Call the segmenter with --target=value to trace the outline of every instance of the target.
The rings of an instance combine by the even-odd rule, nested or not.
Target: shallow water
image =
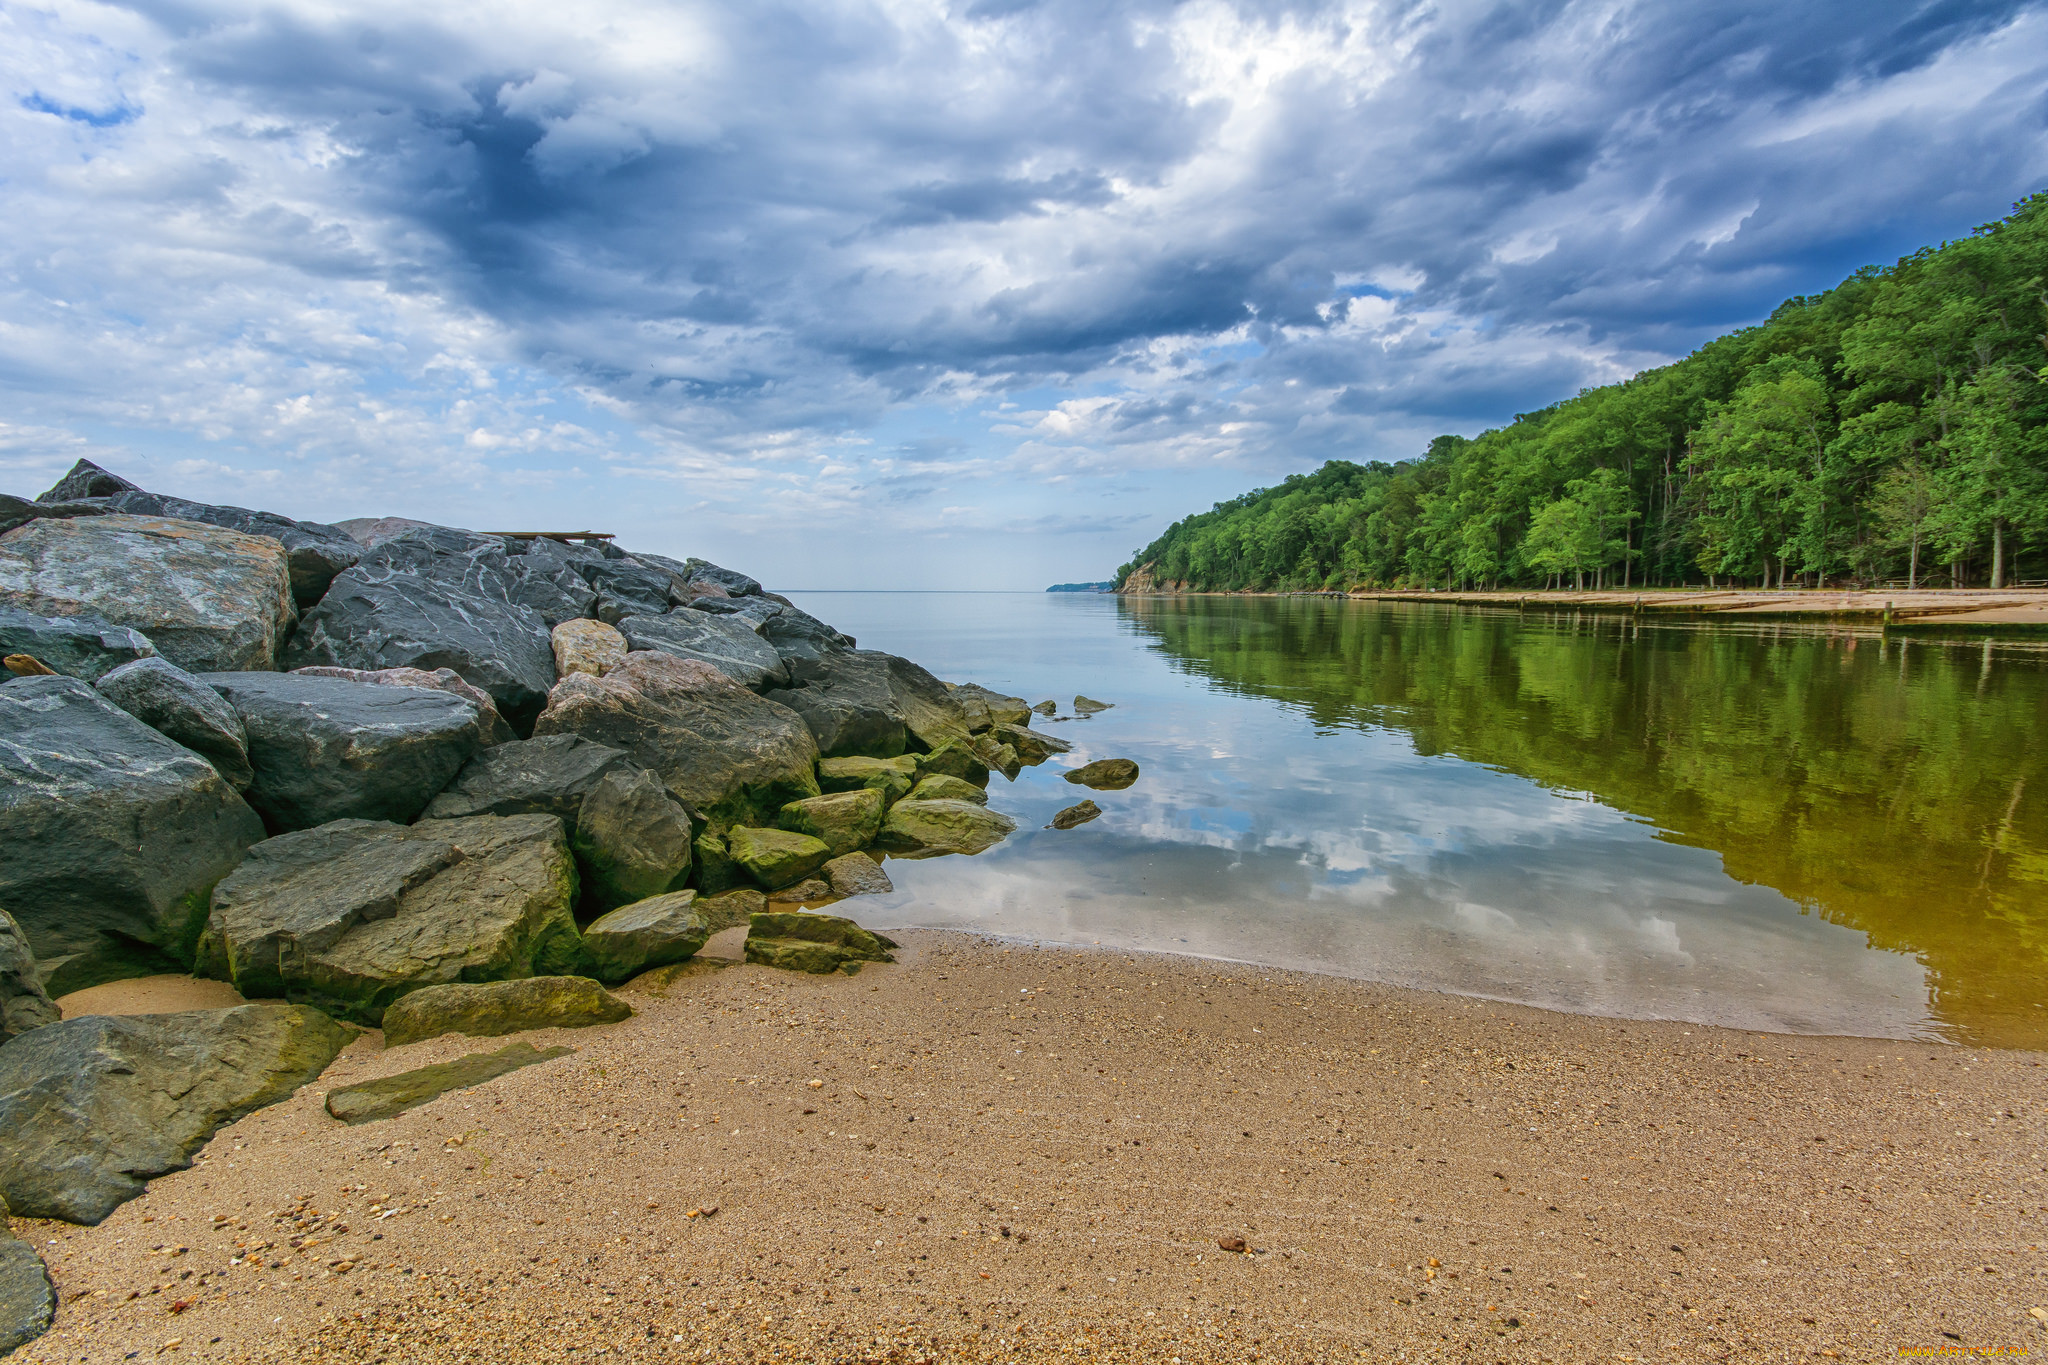
[[[914,658],[943,676],[1069,707],[1076,691],[1117,705],[1094,719],[1039,725],[1078,747],[990,793],[1024,828],[985,856],[889,863],[898,893],[862,905],[865,923],[969,929],[1047,941],[1187,952],[1607,1015],[1680,1019],[1756,1028],[2048,1047],[2048,762],[2035,739],[2048,712],[2048,655],[1764,625],[1637,625],[1620,618],[1299,599],[1124,599],[1067,594],[793,593],[799,604],[872,646]],[[1137,759],[1144,775],[1128,792],[1093,793],[1060,780],[1065,769],[1110,755]],[[1105,816],[1068,833],[1041,829],[1058,809],[1092,795]]]

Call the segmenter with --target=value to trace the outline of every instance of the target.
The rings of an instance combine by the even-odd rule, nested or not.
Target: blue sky
[[[807,4],[587,3],[27,3],[0,6],[0,487],[33,493],[85,454],[156,490],[322,519],[397,513],[486,529],[604,529],[646,549],[718,558],[782,586],[1022,588],[1104,576],[1173,518],[1333,457],[1394,459],[1679,355],[1778,302],[1993,218],[2048,181],[2048,5],[2016,3],[1368,3],[842,0]]]

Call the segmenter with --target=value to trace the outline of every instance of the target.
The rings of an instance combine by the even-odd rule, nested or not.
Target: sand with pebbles
[[[165,1178],[94,1230],[17,1219],[16,1231],[42,1243],[64,1303],[54,1332],[21,1352],[23,1361],[1163,1360],[1876,1360],[1955,1347],[2048,1349],[2048,1078],[2043,1055],[1597,1019],[1195,960],[1005,946],[937,933],[906,933],[901,964],[829,979],[709,964],[627,991],[639,1014],[618,1026],[530,1036],[577,1052],[380,1123],[346,1128],[321,1110],[324,1089],[497,1045],[449,1037],[387,1052],[368,1034],[316,1085],[219,1133],[192,1170]]]

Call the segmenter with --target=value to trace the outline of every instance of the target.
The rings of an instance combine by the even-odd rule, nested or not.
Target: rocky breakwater
[[[942,681],[909,660],[868,649],[742,574],[702,561],[382,518],[332,526],[154,494],[84,461],[41,498],[0,497],[0,1108],[0,1192],[16,1213],[94,1222],[156,1175],[183,1167],[215,1128],[314,1079],[358,1026],[493,1033],[625,1017],[599,986],[689,959],[718,927],[749,922],[751,961],[813,972],[888,960],[888,942],[820,906],[893,890],[884,861],[984,851],[1016,827],[987,801],[990,780],[1063,751],[1021,699]],[[179,969],[229,980],[251,1003],[228,1011],[59,1021],[51,996],[124,977]],[[444,1090],[559,1054],[515,1047],[385,1094],[328,1106],[351,1122],[369,1122]],[[9,1249],[6,1330],[25,1340],[49,1320],[33,1249]]]

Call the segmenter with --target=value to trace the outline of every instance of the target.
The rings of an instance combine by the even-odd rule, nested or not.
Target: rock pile
[[[488,1032],[623,1010],[597,986],[690,958],[719,927],[750,922],[749,959],[812,971],[886,959],[890,944],[849,921],[796,909],[893,890],[880,859],[985,851],[1016,827],[988,805],[987,784],[1069,747],[1030,728],[1035,711],[1018,698],[943,682],[911,661],[868,649],[742,574],[712,564],[528,535],[491,535],[391,518],[327,525],[154,494],[85,461],[40,498],[0,497],[0,1058],[0,1192],[18,1213],[95,1222],[155,1174],[180,1167],[214,1128],[316,1076],[357,1024]],[[112,979],[186,969],[230,981],[254,1003],[234,1010],[58,1023],[51,997]],[[416,1101],[410,1092],[342,1104],[352,1122]]]

